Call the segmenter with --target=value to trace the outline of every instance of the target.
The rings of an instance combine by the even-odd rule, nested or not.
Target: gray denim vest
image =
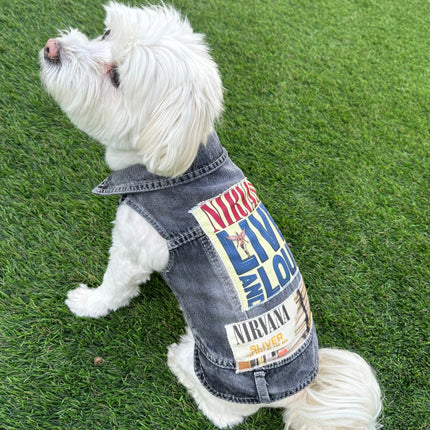
[[[195,338],[195,373],[206,388],[217,397],[239,403],[269,403],[294,394],[308,385],[316,376],[318,365],[318,343],[305,288],[300,272],[282,235],[272,218],[258,198],[254,188],[241,171],[229,158],[215,132],[210,135],[206,144],[201,146],[194,162],[186,173],[176,178],[166,178],[149,173],[143,165],[137,165],[115,172],[92,191],[99,195],[121,195],[120,202],[128,205],[145,218],[167,242],[170,253],[169,263],[161,274],[177,298]]]

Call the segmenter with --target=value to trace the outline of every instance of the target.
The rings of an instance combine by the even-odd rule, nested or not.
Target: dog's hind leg
[[[166,242],[147,221],[128,206],[123,204],[118,209],[112,236],[112,244],[108,266],[101,285],[97,288],[92,289],[83,284],[68,293],[66,303],[72,312],[78,316],[95,318],[107,315],[111,311],[127,305],[131,299],[139,294],[139,285],[147,281],[153,271],[163,269],[168,262],[169,254]]]
[[[194,340],[189,328],[187,326],[186,333],[182,336],[179,344],[172,344],[168,349],[168,364],[171,370],[182,384],[186,387],[196,402],[199,408],[203,413],[213,424],[219,428],[232,427],[242,422],[248,416],[260,409],[261,405],[250,405],[230,402],[219,398],[211,394],[200,382],[194,372]]]

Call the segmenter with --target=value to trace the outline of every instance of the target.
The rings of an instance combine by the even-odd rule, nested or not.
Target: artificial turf
[[[270,1],[176,0],[174,4],[188,16],[195,30],[205,33],[221,72],[225,89],[225,111],[217,130],[232,159],[244,170],[285,235],[305,278],[321,345],[351,349],[363,355],[377,371],[384,395],[384,425],[387,430],[430,430],[429,300],[430,258],[429,240],[430,200],[430,5],[429,1],[351,0],[276,0]],[[174,298],[159,276],[155,275],[130,306],[99,320],[75,318],[63,304],[67,291],[83,281],[94,287],[101,281],[105,268],[116,199],[92,197],[90,190],[108,174],[101,146],[76,130],[42,89],[38,78],[38,50],[62,28],[77,27],[92,37],[103,32],[103,2],[70,0],[37,2],[0,2],[0,428],[11,430],[52,429],[213,429],[166,367],[166,347],[177,340],[184,323]],[[239,427],[243,430],[282,428],[280,411],[262,410]],[[106,361],[95,367],[93,360],[97,355]]]

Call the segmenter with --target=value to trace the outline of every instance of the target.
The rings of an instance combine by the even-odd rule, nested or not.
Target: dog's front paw
[[[96,289],[91,289],[82,283],[79,287],[68,292],[67,300],[65,302],[69,308],[76,316],[98,318],[106,315],[110,312],[108,308],[101,299]]]

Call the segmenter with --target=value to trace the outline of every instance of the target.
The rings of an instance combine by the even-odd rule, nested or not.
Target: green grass
[[[423,0],[306,0],[240,1],[216,0],[175,0],[198,31],[206,33],[225,83],[225,113],[217,129],[230,154],[251,180],[287,238],[306,280],[321,345],[351,349],[363,355],[375,367],[384,392],[385,414],[383,422],[387,430],[430,429],[429,302],[430,256],[429,241],[430,201],[430,2]],[[0,2],[0,217],[0,427],[10,430],[47,429],[213,429],[166,367],[166,347],[177,339],[184,323],[173,296],[158,276],[154,276],[130,306],[99,320],[79,319],[70,314],[64,303],[67,291],[83,281],[94,287],[101,281],[106,263],[116,199],[93,197],[90,190],[108,174],[101,147],[74,128],[41,88],[38,76],[38,52],[58,28],[78,27],[93,37],[102,32],[104,12],[97,1]],[[280,412],[264,410],[247,420],[239,429],[281,429]],[[93,357],[102,356],[106,362],[96,368]]]

